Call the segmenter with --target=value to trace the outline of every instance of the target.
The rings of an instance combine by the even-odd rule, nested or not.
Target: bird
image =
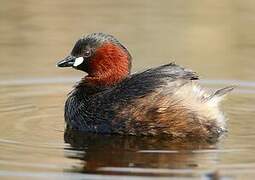
[[[57,63],[57,67],[71,67],[77,70],[84,72],[84,77],[77,83],[69,94],[65,103],[64,114],[66,128],[77,131],[98,134],[105,134],[125,136],[166,136],[170,139],[208,141],[211,139],[217,139],[227,131],[225,115],[220,108],[221,102],[228,93],[234,89],[234,86],[228,86],[213,92],[204,89],[198,84],[199,77],[196,73],[173,62],[131,74],[132,57],[126,46],[125,46],[116,38],[112,35],[100,32],[82,36],[75,44],[70,54],[65,58]]]

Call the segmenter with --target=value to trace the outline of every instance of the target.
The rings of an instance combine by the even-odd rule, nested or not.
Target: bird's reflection
[[[66,129],[64,137],[66,143],[69,143],[74,150],[80,150],[76,152],[84,151],[83,155],[77,152],[77,156],[68,158],[76,158],[82,160],[83,164],[81,169],[77,170],[81,172],[96,172],[105,167],[116,167],[121,168],[125,167],[146,168],[156,168],[179,169],[184,169],[191,168],[191,169],[207,167],[216,163],[217,163],[218,152],[216,143],[189,141],[188,142],[172,141],[165,137],[148,137],[126,136],[102,135],[91,134],[78,132]],[[73,171],[78,171],[74,168]]]

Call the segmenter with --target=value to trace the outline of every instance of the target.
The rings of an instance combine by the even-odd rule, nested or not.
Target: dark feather
[[[100,131],[101,132],[111,132],[111,120],[114,119],[116,111],[121,108],[126,106],[132,102],[132,101],[145,96],[148,94],[169,83],[174,82],[177,80],[182,80],[184,84],[189,81],[198,79],[198,76],[193,72],[177,65],[172,63],[162,66],[150,69],[140,73],[136,73],[130,76],[120,83],[110,88],[106,89],[102,89],[102,91],[97,87],[91,87],[81,82],[80,85],[76,86],[74,90],[70,95],[66,103],[65,110],[66,111],[65,116],[66,121],[72,128],[85,131],[94,132]],[[95,93],[93,95],[93,89],[95,89]],[[174,88],[169,90],[170,93]]]

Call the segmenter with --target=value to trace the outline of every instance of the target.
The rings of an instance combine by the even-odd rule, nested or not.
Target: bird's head
[[[94,33],[89,35],[82,37],[77,41],[72,50],[70,54],[65,58],[56,64],[59,67],[72,67],[75,69],[83,71],[88,74],[84,80],[94,85],[106,86],[110,86],[115,84],[123,80],[129,75],[131,67],[131,63],[132,57],[128,51],[116,38],[111,35],[106,34],[102,33]]]

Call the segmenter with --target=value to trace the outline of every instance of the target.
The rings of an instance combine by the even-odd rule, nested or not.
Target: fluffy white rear
[[[225,94],[233,89],[233,87],[230,87],[224,88],[215,92],[216,93],[211,93],[207,92],[194,82],[190,82],[185,84],[178,89],[171,97],[176,99],[176,101],[180,101],[180,105],[181,104],[188,109],[194,112],[199,116],[201,120],[216,121],[218,125],[219,126],[223,128],[225,127],[225,119],[223,113],[220,111],[219,106]]]

